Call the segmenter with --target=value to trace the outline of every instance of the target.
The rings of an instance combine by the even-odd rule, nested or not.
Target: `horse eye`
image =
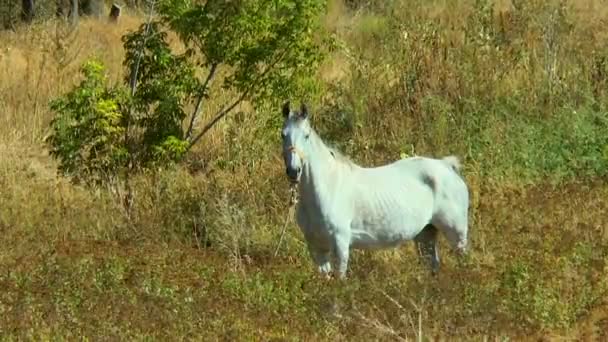
[[[305,134],[305,139],[309,139],[310,135],[311,134],[307,134],[306,136]]]

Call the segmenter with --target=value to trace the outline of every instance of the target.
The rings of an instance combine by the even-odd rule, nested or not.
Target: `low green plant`
[[[51,109],[59,114],[51,122],[53,133],[47,140],[52,148],[50,153],[60,159],[59,170],[65,174],[74,176],[75,180],[101,181],[110,174],[114,174],[119,166],[124,164],[127,159],[128,152],[123,139],[125,131],[125,118],[120,106],[123,102],[126,94],[120,89],[112,89],[105,86],[106,79],[103,66],[99,61],[91,60],[83,65],[81,69],[84,79],[79,85],[62,97],[56,99],[51,102]]]

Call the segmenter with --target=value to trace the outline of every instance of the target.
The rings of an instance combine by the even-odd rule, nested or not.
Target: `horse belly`
[[[420,188],[416,201],[405,199],[397,193],[383,195],[381,199],[374,199],[375,195],[369,197],[379,202],[375,204],[361,202],[357,207],[356,214],[351,227],[352,235],[352,247],[357,248],[383,248],[396,246],[406,241],[412,240],[424,227],[430,221],[432,214],[432,194]],[[405,191],[400,189],[392,189],[392,191]]]
[[[366,249],[371,249],[393,247],[412,239],[417,235],[424,225],[421,220],[415,217],[416,215],[411,216],[404,213],[389,215],[380,215],[372,217],[362,218],[355,221],[351,228],[351,239],[353,248]]]

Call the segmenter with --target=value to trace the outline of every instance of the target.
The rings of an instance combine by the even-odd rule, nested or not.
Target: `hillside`
[[[0,245],[0,335],[5,338],[32,339],[118,338],[122,339],[287,340],[471,340],[606,339],[608,328],[608,234],[605,213],[608,209],[608,33],[605,29],[608,9],[600,0],[568,2],[523,0],[519,1],[355,1],[330,0],[322,24],[337,40],[317,74],[319,93],[310,95],[312,122],[319,134],[361,166],[381,165],[406,155],[460,155],[471,196],[469,256],[460,262],[441,238],[442,270],[435,279],[420,265],[412,243],[395,250],[353,253],[347,282],[325,282],[318,278],[298,228],[291,223],[279,256],[273,256],[288,209],[288,184],[284,174],[279,131],[270,123],[281,111],[255,113],[248,103],[216,126],[189,154],[186,162],[174,168],[141,174],[132,179],[134,198],[131,216],[126,214],[115,188],[86,189],[60,176],[44,142],[53,114],[47,104],[79,82],[79,67],[87,58],[97,57],[106,65],[110,83],[120,81],[124,74],[121,36],[143,21],[129,12],[114,26],[104,20],[82,19],[76,32],[53,20],[0,33]],[[206,105],[213,106],[224,101],[219,96]]]

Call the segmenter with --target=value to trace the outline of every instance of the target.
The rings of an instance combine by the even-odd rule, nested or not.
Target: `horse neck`
[[[300,191],[304,198],[315,198],[324,197],[320,194],[330,188],[331,183],[333,183],[332,175],[335,174],[336,168],[339,167],[339,163],[332,154],[330,150],[314,130],[311,134],[309,147],[306,154],[308,159],[304,167],[301,178]]]

